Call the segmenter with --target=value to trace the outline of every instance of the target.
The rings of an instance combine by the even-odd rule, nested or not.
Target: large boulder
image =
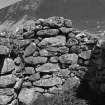
[[[40,94],[41,93],[35,92],[37,91],[33,88],[23,88],[20,92],[18,97],[19,101],[20,102],[26,105],[30,105],[34,104],[34,103],[38,98]]]

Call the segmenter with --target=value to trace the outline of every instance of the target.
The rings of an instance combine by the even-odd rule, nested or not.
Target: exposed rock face
[[[73,29],[71,20],[65,19],[62,17],[51,17],[47,19],[39,19],[33,22],[32,27],[31,25],[27,27],[23,27],[19,30],[21,34],[19,34],[19,32],[14,33],[14,35],[10,37],[9,41],[8,41],[6,36],[11,35],[9,32],[5,37],[5,38],[0,36],[1,40],[0,41],[1,45],[0,46],[0,60],[1,58],[0,65],[0,104],[2,105],[6,105],[9,103],[10,105],[14,105],[18,104],[20,105],[20,103],[27,105],[32,105],[38,98],[38,96],[43,95],[47,97],[51,97],[57,94],[58,93],[62,93],[70,89],[78,88],[82,79],[86,79],[92,90],[97,90],[100,92],[105,92],[104,74],[105,68],[104,64],[105,60],[105,56],[104,51],[105,53],[104,41],[99,41],[97,44],[96,41],[90,36],[89,36],[82,32],[79,32]],[[98,79],[99,83],[96,82]],[[11,92],[10,91],[10,90],[15,90]],[[98,74],[97,76],[96,78],[96,74]]]

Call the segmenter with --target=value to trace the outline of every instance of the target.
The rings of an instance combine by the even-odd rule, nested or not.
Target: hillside
[[[7,0],[9,1],[5,0],[0,0],[0,9],[4,8],[13,4],[19,1],[22,1],[20,0]]]
[[[11,24],[15,24],[15,25],[23,23],[24,21],[29,19],[33,19],[33,16],[34,18],[36,14],[35,13],[36,8],[37,9],[39,5],[41,0],[23,0],[21,1],[20,1],[14,4],[0,10],[0,22],[1,24],[0,29],[5,28],[3,27],[8,26],[9,29],[11,25]]]
[[[8,26],[8,28],[16,27],[17,25],[25,22],[25,20],[36,18],[47,18],[53,16],[63,16],[63,17],[72,19],[73,23],[74,26],[83,30],[94,31],[92,32],[103,30],[105,29],[105,17],[104,13],[105,9],[105,0],[70,0],[23,0],[0,10],[0,23],[2,24],[0,27],[0,29],[4,29],[3,28]],[[13,24],[12,26],[10,25]]]

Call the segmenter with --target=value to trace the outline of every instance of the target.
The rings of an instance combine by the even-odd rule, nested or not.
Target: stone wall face
[[[99,42],[101,43],[96,43],[100,41],[98,41],[94,38],[82,32],[78,31],[73,28],[72,29],[72,24],[71,20],[67,19],[65,19],[62,17],[51,17],[47,19],[40,19],[36,20],[33,24],[29,25],[26,25],[15,33],[11,34],[9,33],[7,36],[2,34],[0,36],[0,72],[0,105],[16,105],[20,103],[22,103],[26,105],[30,105],[42,95],[49,97],[56,95],[58,93],[63,93],[63,92],[72,88],[76,88],[80,85],[80,81],[85,78],[88,82],[90,87],[94,90],[96,89],[96,90],[104,92],[105,90],[104,76],[102,76],[104,73],[104,60],[102,55],[104,55],[104,45],[103,41]],[[98,79],[98,85],[96,81],[97,81]],[[102,48],[102,43],[103,43],[103,47]]]

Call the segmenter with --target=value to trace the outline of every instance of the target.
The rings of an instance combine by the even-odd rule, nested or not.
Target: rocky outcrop
[[[101,42],[97,40],[91,36],[75,30],[76,29],[72,28],[72,24],[71,20],[65,19],[62,17],[51,17],[47,19],[39,19],[35,21],[34,22],[34,26],[33,24],[28,27],[24,27],[20,29],[15,33],[11,34],[9,33],[4,37],[0,36],[1,45],[0,46],[0,55],[1,59],[0,63],[0,104],[3,105],[16,105],[22,103],[26,105],[31,105],[37,100],[39,96],[43,95],[48,97],[49,96],[53,96],[59,93],[63,93],[65,91],[70,90],[68,89],[78,88],[82,79],[86,79],[88,81],[89,85],[93,90],[97,90],[98,88],[100,92],[105,92],[104,73],[104,52],[105,48],[104,41],[101,41]],[[9,91],[14,90],[12,93]],[[97,80],[99,81],[97,85]],[[8,91],[3,91],[6,90]]]

